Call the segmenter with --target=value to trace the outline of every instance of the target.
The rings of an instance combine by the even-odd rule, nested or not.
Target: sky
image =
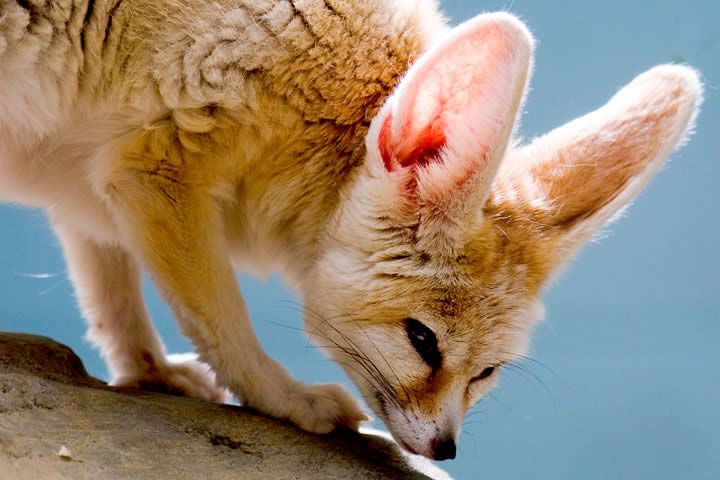
[[[599,240],[585,248],[544,296],[548,318],[536,329],[530,357],[521,370],[503,370],[499,387],[474,409],[461,436],[457,460],[441,463],[455,478],[552,479],[720,479],[720,255],[718,251],[720,190],[720,16],[713,1],[551,1],[475,2],[443,0],[440,4],[454,25],[484,11],[509,10],[525,20],[538,41],[535,71],[520,134],[528,140],[598,107],[635,76],[659,63],[684,62],[700,70],[705,84],[705,101],[692,142],[677,152],[625,215]],[[107,372],[99,356],[83,338],[84,324],[78,313],[60,250],[41,211],[2,204],[0,218],[0,329],[45,334],[71,346],[83,359],[90,373],[107,380]],[[342,371],[324,358],[296,329],[302,326],[296,298],[275,274],[265,282],[242,274],[239,280],[262,345],[297,377],[310,382],[334,381],[349,384]],[[171,353],[191,349],[150,283],[146,282],[146,299],[155,323]]]

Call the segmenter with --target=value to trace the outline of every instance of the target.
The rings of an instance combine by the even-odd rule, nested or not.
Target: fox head
[[[592,235],[635,197],[691,128],[701,97],[701,85],[694,70],[679,66],[659,66],[637,77],[601,108],[523,146],[512,142],[532,68],[533,39],[523,24],[508,14],[481,15],[451,31],[447,37],[417,60],[373,120],[366,138],[366,159],[336,212],[307,294],[306,332],[348,373],[374,412],[383,420],[396,440],[411,452],[439,460],[453,458],[465,413],[495,385],[504,364],[523,358],[531,328],[544,314],[539,295],[560,266]]]

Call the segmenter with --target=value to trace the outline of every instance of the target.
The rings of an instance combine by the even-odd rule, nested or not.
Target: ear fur
[[[642,189],[662,165],[664,160],[677,146],[682,144],[691,132],[702,100],[702,85],[695,71],[685,66],[662,65],[643,73],[622,89],[603,107],[553,131],[515,152],[503,167],[493,192],[494,202],[508,202],[534,225],[543,226],[544,236],[553,240],[553,255],[560,262],[583,244],[589,236],[621,211]]]
[[[479,16],[457,27],[441,42],[426,53],[414,64],[374,121],[368,136],[368,152],[376,168],[382,166],[385,173],[407,181],[397,183],[400,188],[409,188],[423,201],[437,203],[448,199],[472,181],[474,190],[486,194],[514,127],[517,112],[522,102],[531,66],[533,43],[531,35],[520,21],[506,13]]]
[[[526,27],[516,18],[506,13],[481,15],[453,29],[446,38],[423,55],[413,66],[373,121],[367,137],[368,165],[374,177],[380,180],[380,208],[393,218],[403,217],[400,223],[417,225],[416,249],[443,256],[455,255],[482,216],[480,212],[514,129],[532,68],[533,40]]]

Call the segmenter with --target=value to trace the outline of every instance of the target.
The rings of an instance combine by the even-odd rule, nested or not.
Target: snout
[[[397,439],[404,449],[413,454],[418,454],[437,461],[441,461],[456,458],[456,444],[453,437],[440,436],[430,440],[425,446],[417,445],[417,449],[401,439]]]
[[[456,458],[456,444],[453,438],[438,437],[431,440],[424,448],[418,444],[416,449],[400,438],[396,438],[396,439],[404,449],[413,454],[417,455],[421,455],[437,461],[441,461]]]
[[[460,434],[461,425],[459,421],[463,418],[459,415],[449,415],[452,411],[448,408],[444,408],[445,415],[424,416],[424,418],[414,412],[407,413],[399,410],[390,410],[386,424],[392,435],[403,448],[411,453],[421,455],[430,459],[440,461],[456,458],[456,440]]]
[[[431,456],[434,460],[441,461],[456,458],[456,446],[454,438],[436,438],[431,441]]]

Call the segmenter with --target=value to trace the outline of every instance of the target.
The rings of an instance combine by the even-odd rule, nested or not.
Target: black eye
[[[433,369],[433,373],[440,367],[442,359],[439,351],[435,334],[428,328],[420,322],[409,317],[406,321],[406,328],[408,336],[412,344],[425,362]]]
[[[471,381],[471,383],[480,380],[487,378],[493,374],[495,370],[495,367],[486,367],[478,376],[474,377]]]

